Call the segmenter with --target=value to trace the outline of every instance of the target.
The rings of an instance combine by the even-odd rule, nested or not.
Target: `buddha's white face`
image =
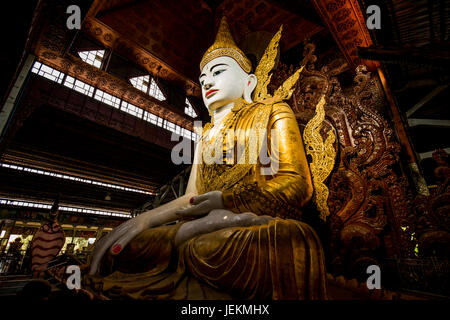
[[[199,78],[202,89],[202,95],[205,106],[210,110],[216,110],[224,106],[229,104],[235,100],[244,97],[244,92],[246,91],[246,87],[250,86],[253,82],[252,76],[256,79],[255,75],[250,75],[245,72],[234,59],[226,56],[213,59],[203,67],[201,74]]]

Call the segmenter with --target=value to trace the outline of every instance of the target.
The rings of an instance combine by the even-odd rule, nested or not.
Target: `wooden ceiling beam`
[[[410,118],[406,121],[408,121],[408,125],[411,127],[418,126],[431,126],[446,127],[450,127],[450,120],[432,119],[424,119]]]
[[[424,66],[434,67],[434,69],[440,69],[444,68],[448,70],[450,66],[450,56],[447,50],[439,50],[435,48],[431,49],[408,47],[395,47],[373,46],[368,47],[358,47],[358,55],[364,59],[376,60],[385,63],[393,63],[414,64]]]
[[[73,37],[73,32],[67,29],[66,24],[52,23],[41,19],[41,27],[33,49],[35,55],[39,61],[95,87],[116,97],[141,108],[170,121],[186,129],[193,130],[193,122],[191,117],[187,116],[181,108],[174,107],[163,101],[160,101],[146,94],[135,88],[128,83],[113,76],[97,68],[86,63],[79,58],[67,53],[67,49]],[[196,95],[196,85],[200,95],[200,89],[198,85],[186,78],[183,78],[184,83],[192,83],[186,85],[185,88],[188,95]],[[171,80],[175,81],[178,76],[176,73],[169,73],[167,69],[162,68],[159,77],[167,76]],[[91,31],[108,40],[111,35],[103,34],[103,30],[95,28]],[[138,59],[148,62],[141,54]],[[53,14],[62,13],[55,8]],[[89,21],[89,16],[85,20]]]
[[[435,88],[428,94],[405,113],[408,118],[425,105],[434,97],[449,87],[448,83],[447,85],[445,85],[439,86]]]
[[[319,17],[314,11],[314,7],[310,6],[310,1],[298,0],[294,1],[286,0],[281,1],[277,0],[266,0],[271,4],[280,8],[286,11],[288,11],[305,20],[313,24],[319,25],[323,24]],[[306,14],[301,10],[307,7],[308,11]]]
[[[366,25],[366,20],[357,0],[342,1],[326,0],[312,0],[313,3],[318,13],[334,38],[339,48],[344,55],[351,68],[355,68],[360,64],[366,65],[369,71],[373,71],[379,66],[379,62],[373,61],[363,60],[358,56],[357,47],[370,47],[373,43]]]
[[[61,193],[64,198],[64,203],[83,207],[90,206],[108,210],[109,209],[129,212],[146,200],[154,196],[142,194],[134,194],[117,190],[109,192],[106,188],[93,185],[86,185],[70,181],[58,181],[58,179],[47,176],[36,176],[30,173],[22,172],[5,172],[5,170],[0,170],[0,198],[25,199],[34,199],[39,201],[46,200],[51,200],[56,194]],[[112,194],[112,199],[108,201],[104,199],[108,192]],[[20,179],[20,182],[16,181]]]
[[[112,13],[125,9],[132,7],[139,3],[145,1],[149,1],[147,0],[132,0],[124,3],[120,3],[117,5],[103,10],[99,10],[95,16],[95,17],[99,17],[98,18],[108,14]]]
[[[49,66],[67,74],[118,98],[141,108],[164,119],[166,119],[186,129],[193,131],[193,119],[183,113],[184,110],[179,110],[163,101],[160,101],[146,94],[127,83],[95,67],[90,65],[71,55],[67,55],[65,58],[54,55],[47,55],[40,52],[38,60],[43,63]]]
[[[138,65],[146,69],[153,76],[162,78],[181,87],[185,90],[187,96],[194,96],[201,99],[201,90],[199,84],[195,82],[175,69],[159,58],[155,56],[135,42],[125,37],[119,32],[113,29],[97,19],[88,17],[83,21],[82,31],[102,44],[107,48],[116,51]]]
[[[417,155],[419,156],[421,160],[428,158],[432,158],[432,154],[437,150],[433,150],[431,151],[420,153]],[[446,154],[450,154],[450,147],[446,148],[440,148],[442,149],[446,152],[448,153]]]
[[[114,175],[108,175],[104,172],[111,172],[111,168],[64,157],[60,156],[56,157],[54,155],[41,150],[30,149],[26,146],[22,146],[22,150],[15,150],[17,146],[13,146],[2,155],[2,161],[7,163],[31,168],[44,170],[56,173],[70,175],[80,178],[84,178],[117,185],[125,187],[140,189],[148,192],[155,193],[159,190],[161,184],[150,180],[146,177],[134,177],[128,172],[118,170],[114,168]]]
[[[394,93],[400,93],[405,91],[406,90],[416,88],[425,87],[438,86],[439,82],[435,79],[434,79],[430,77],[428,78],[412,80],[408,81],[408,83],[402,87],[398,89],[393,90]]]

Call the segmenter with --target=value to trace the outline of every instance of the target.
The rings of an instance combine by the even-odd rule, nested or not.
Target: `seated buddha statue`
[[[97,242],[90,264],[89,274],[84,279],[85,286],[110,298],[156,299],[326,299],[324,255],[320,241],[313,229],[301,220],[302,210],[311,199],[314,190],[301,136],[293,111],[283,100],[273,98],[260,101],[252,101],[259,80],[252,72],[251,62],[235,44],[226,21],[222,19],[214,44],[205,53],[200,63],[200,81],[204,103],[213,120],[204,126],[201,138],[195,150],[194,159],[185,195],[124,222]],[[267,163],[263,163],[259,156],[255,162],[250,161],[252,148],[246,148],[256,129],[266,132],[267,148],[265,153],[276,165],[274,170],[267,170]],[[216,151],[212,162],[206,154],[212,149]],[[243,150],[244,162],[238,154],[238,150]]]

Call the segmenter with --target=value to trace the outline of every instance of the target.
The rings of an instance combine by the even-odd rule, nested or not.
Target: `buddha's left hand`
[[[184,216],[199,216],[207,214],[215,209],[223,209],[224,207],[222,192],[216,190],[196,196],[192,197],[190,200],[191,205],[182,208],[176,212],[177,215]]]

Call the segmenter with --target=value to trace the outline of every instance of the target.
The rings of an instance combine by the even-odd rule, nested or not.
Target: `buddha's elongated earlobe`
[[[250,74],[248,77],[247,82],[245,86],[244,93],[243,97],[246,102],[251,103],[253,102],[251,96],[253,91],[256,87],[257,83],[257,78],[254,74]]]

